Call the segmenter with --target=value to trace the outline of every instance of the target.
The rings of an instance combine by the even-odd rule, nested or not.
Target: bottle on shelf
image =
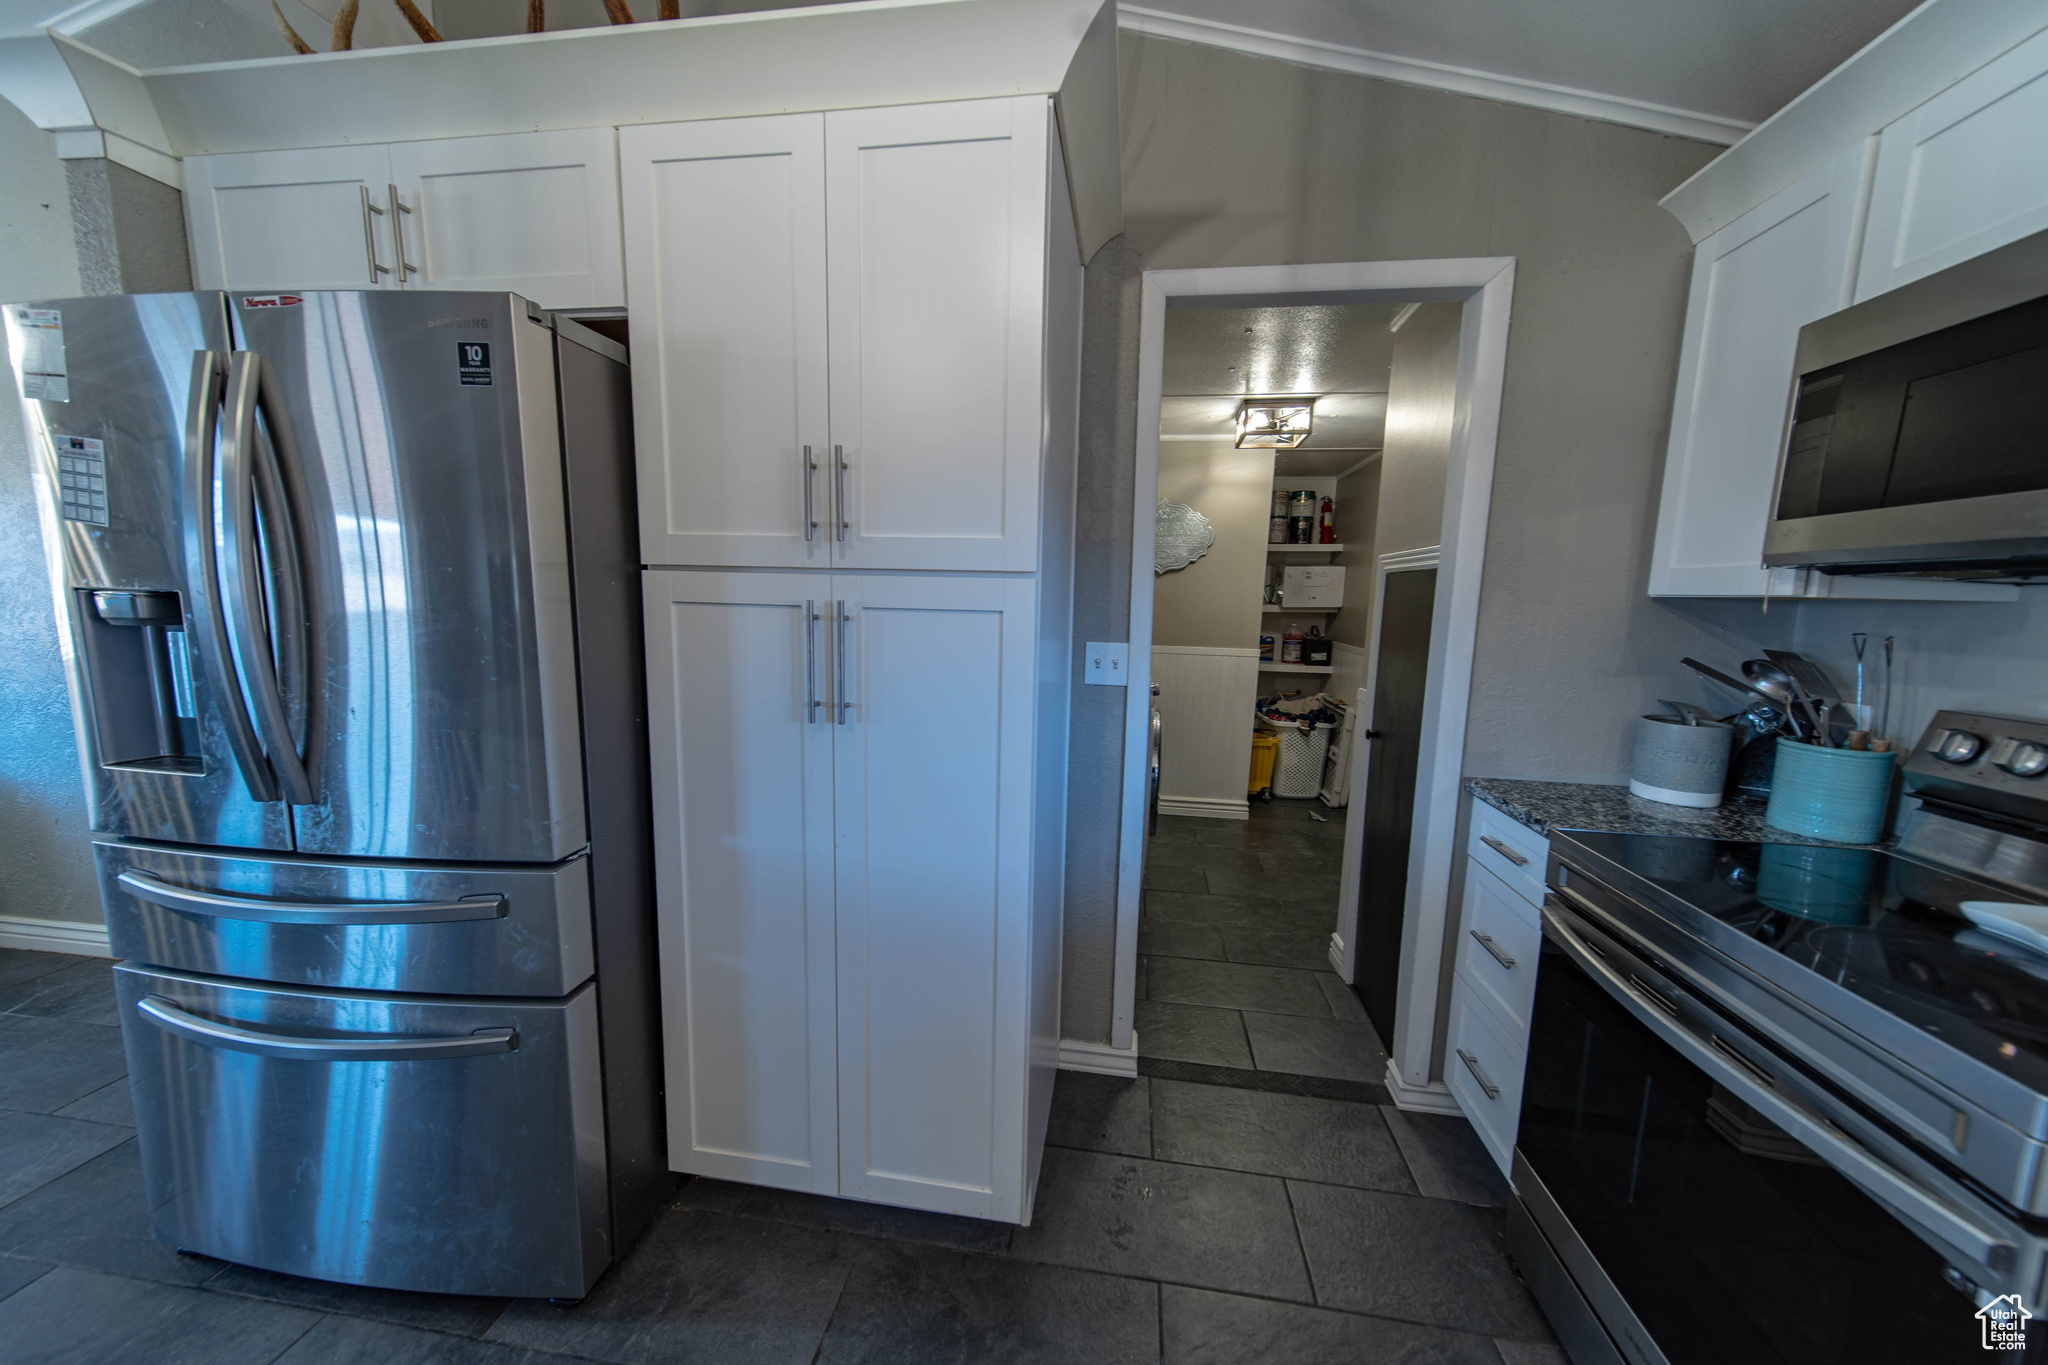
[[[1317,495],[1314,490],[1295,490],[1292,495],[1290,507],[1290,540],[1292,544],[1307,545],[1315,543],[1315,525],[1317,517]]]
[[[1274,489],[1269,524],[1269,544],[1278,545],[1287,543],[1290,534],[1289,509],[1291,494],[1288,490]]]
[[[1280,663],[1299,665],[1302,661],[1304,636],[1299,624],[1290,622],[1281,636]]]

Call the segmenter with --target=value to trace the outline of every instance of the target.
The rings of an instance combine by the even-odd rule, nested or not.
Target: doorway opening
[[[1442,939],[1513,262],[1485,259],[1147,272],[1143,288],[1130,677],[1114,1045],[1157,1061],[1292,1073],[1339,1085],[1385,1083],[1399,1103],[1448,1108],[1432,1075]]]

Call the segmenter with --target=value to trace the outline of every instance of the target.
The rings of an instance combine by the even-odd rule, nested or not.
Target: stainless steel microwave
[[[1999,582],[2048,582],[2048,232],[2041,232],[1816,321],[1800,331],[1790,412],[1764,554],[1767,566],[1810,566],[1832,573],[1903,575]]]

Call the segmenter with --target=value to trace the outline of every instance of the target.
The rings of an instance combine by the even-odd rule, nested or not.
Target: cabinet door
[[[822,704],[826,679],[822,609],[830,587],[824,575],[748,575],[654,570],[644,575],[669,1154],[672,1170],[826,1194],[836,1191],[836,1157],[832,876],[832,727]]]
[[[1860,301],[2048,227],[2048,31],[2016,47],[1883,130],[1856,295]]]
[[[386,146],[362,146],[189,157],[184,160],[185,201],[195,286],[202,289],[290,290],[393,288],[398,286],[387,201],[391,167]]]
[[[1032,658],[1032,583],[1008,578],[839,577],[835,683],[842,703],[835,747],[836,884],[838,906],[841,1193],[857,1198],[982,1217],[1021,1217],[1028,1037]]]
[[[516,292],[550,308],[616,307],[625,304],[615,133],[609,128],[399,143],[390,146],[392,181],[398,192],[407,258],[392,263],[414,288]]]
[[[1791,392],[1798,329],[1845,304],[1850,247],[1857,230],[1857,199],[1865,158],[1860,145],[1698,244],[1696,248],[1650,578],[1652,595],[1741,597],[1791,594],[1802,580],[1792,570],[1763,570],[1762,550]]]
[[[655,564],[792,567],[830,562],[825,527],[827,409],[823,115],[809,114],[626,128],[620,141],[631,342],[636,369],[635,418],[643,562]]]
[[[831,439],[844,465],[834,469],[836,557],[841,564],[875,568],[1026,571],[1036,568],[1043,407],[1041,396],[1047,124],[1043,97],[837,112],[827,115],[831,315]]]

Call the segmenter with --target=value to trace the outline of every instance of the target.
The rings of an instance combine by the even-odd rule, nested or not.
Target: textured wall
[[[1274,452],[1269,449],[1238,449],[1227,440],[1162,443],[1158,497],[1192,506],[1210,519],[1217,541],[1203,558],[1183,569],[1156,576],[1152,645],[1252,648],[1257,645],[1273,485]]]
[[[0,841],[6,875],[0,877],[0,916],[97,922],[98,902],[85,835],[84,799],[24,436],[10,373],[0,408],[0,586],[0,715],[6,718],[7,742],[0,746]],[[64,165],[55,157],[51,135],[35,127],[11,104],[0,104],[0,233],[0,302],[71,296],[82,292]]]
[[[1656,200],[1708,161],[1717,149],[1684,139],[1125,33],[1120,39],[1126,234],[1091,270],[1091,295],[1117,301],[1091,314],[1083,428],[1085,512],[1127,548],[1136,377],[1136,288],[1146,268],[1513,255],[1518,264],[1467,760],[1472,772],[1613,780],[1625,771],[1625,719],[1669,691],[1676,657],[1742,634],[1741,613],[1671,611],[1644,596],[1653,509],[1682,322],[1691,243]],[[1113,855],[1069,869],[1065,1032],[1073,1038],[1107,1037],[1115,886]],[[1090,734],[1077,712],[1073,810],[1113,810],[1114,794],[1087,787],[1120,779],[1120,762],[1086,752],[1107,733]],[[1128,586],[1114,573],[1095,580],[1081,574],[1076,614],[1099,623],[1085,638],[1121,639]],[[1129,552],[1112,544],[1089,547],[1105,567]]]
[[[1440,303],[1421,306],[1395,335],[1374,542],[1376,555],[1436,546],[1442,539],[1442,522],[1455,403],[1462,305]]]
[[[93,158],[63,161],[71,207],[73,233],[80,278],[77,293],[88,295],[183,291],[192,288],[181,192],[109,160]]]

